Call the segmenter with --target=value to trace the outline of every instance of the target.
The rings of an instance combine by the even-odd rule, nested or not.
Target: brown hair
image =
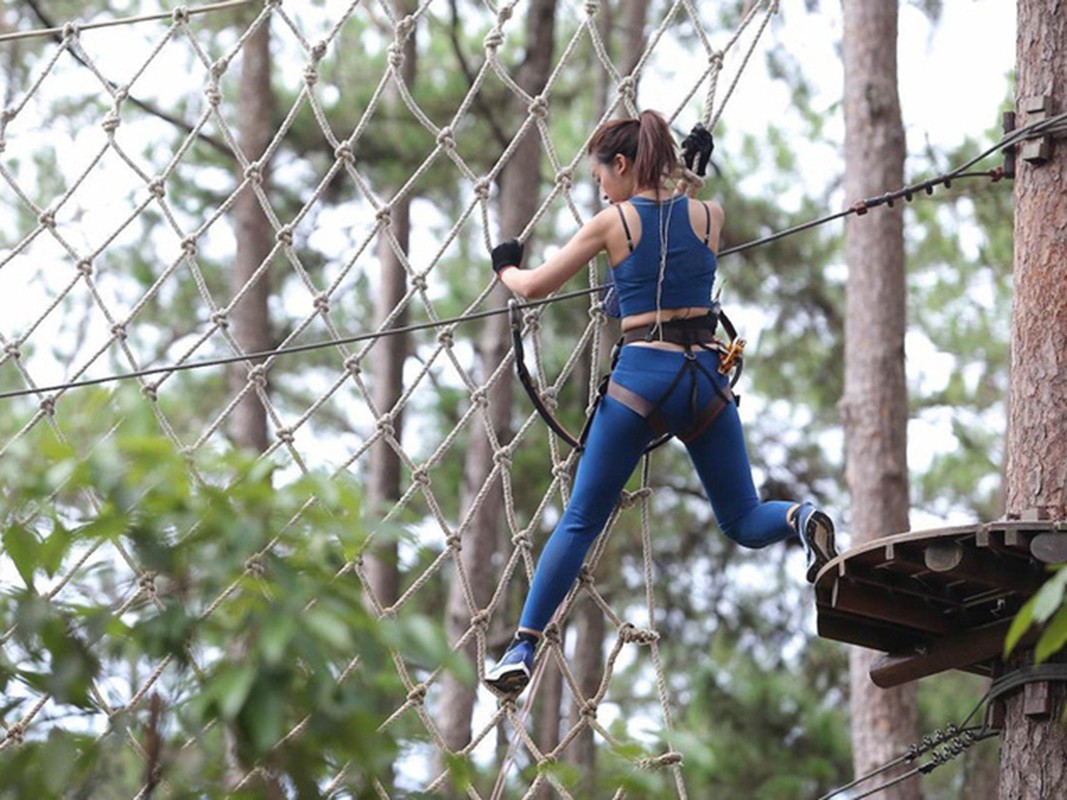
[[[678,166],[675,144],[666,120],[657,111],[645,110],[636,118],[628,118],[610,121],[604,124],[592,135],[587,152],[601,163],[610,163],[616,154],[622,154],[633,162],[638,187],[659,187],[664,177],[674,174]]]

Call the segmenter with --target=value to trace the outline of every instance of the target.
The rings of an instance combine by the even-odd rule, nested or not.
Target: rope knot
[[[217,108],[221,103],[222,96],[217,84],[212,83],[205,88],[204,92],[209,104],[213,108]]]
[[[583,586],[593,586],[595,583],[595,576],[589,566],[583,564],[579,571],[578,578],[578,582]]]
[[[198,250],[198,246],[195,237],[187,237],[181,241],[181,248],[184,254],[188,257],[196,257]]]
[[[22,745],[24,741],[24,727],[23,723],[16,723],[9,728],[4,738],[11,741],[16,746]]]
[[[447,150],[453,150],[455,147],[455,141],[453,131],[451,127],[445,127],[441,129],[436,138],[437,144]]]
[[[565,463],[561,463],[554,466],[552,470],[553,477],[557,478],[562,481],[566,482],[570,482],[570,471]]]
[[[157,573],[153,571],[145,571],[139,575],[137,579],[139,590],[151,597],[155,597],[157,595],[155,582]]]
[[[412,475],[412,481],[422,486],[429,486],[431,482],[429,471],[426,467],[422,466],[413,470]]]
[[[535,310],[529,313],[524,316],[524,323],[528,331],[533,334],[537,333],[540,329],[540,320],[541,316],[539,312]]]
[[[228,317],[228,313],[224,310],[215,311],[211,316],[211,320],[214,325],[221,329],[227,329],[229,324]]]
[[[55,211],[51,209],[47,209],[42,211],[38,218],[38,221],[41,226],[51,229],[55,227]]]
[[[249,557],[244,564],[244,568],[247,573],[256,577],[262,577],[265,573],[266,570],[259,554]]]
[[[411,280],[412,287],[415,291],[424,292],[428,287],[427,279],[425,274],[416,274]]]
[[[528,113],[532,116],[538,119],[544,118],[548,113],[548,103],[547,98],[543,95],[538,95],[532,101],[528,109]]]
[[[321,292],[314,297],[313,304],[314,308],[319,312],[324,314],[329,311],[330,303],[329,295],[325,292]]]
[[[120,342],[126,341],[128,335],[126,325],[125,323],[114,323],[110,329],[111,335]]]
[[[498,26],[490,31],[486,36],[483,42],[484,49],[491,55],[503,44],[504,38],[503,32]]]
[[[409,14],[397,22],[394,29],[397,41],[406,40],[415,28],[418,19],[413,15]]]
[[[91,276],[93,269],[92,262],[88,259],[82,259],[78,261],[76,268],[78,272],[85,277]]]
[[[394,42],[387,47],[387,61],[394,70],[398,70],[403,65],[405,58],[402,46]]]
[[[470,397],[472,404],[481,407],[487,406],[488,402],[487,394],[485,388],[481,387],[476,389],[471,393]]]
[[[251,368],[248,372],[247,377],[249,381],[253,383],[258,387],[265,387],[267,380],[264,365],[258,364]]]
[[[532,544],[529,534],[525,529],[516,534],[511,538],[511,542],[514,547],[529,550]]]
[[[294,441],[294,434],[291,428],[279,428],[276,432],[277,438],[283,443],[287,445],[292,445]]]
[[[17,114],[17,110],[14,108],[9,106],[4,108],[0,113],[0,123],[5,124],[13,120]]]
[[[165,195],[165,187],[163,178],[157,177],[150,181],[147,187],[149,193],[158,199],[162,199]]]
[[[54,417],[55,411],[56,398],[53,394],[42,399],[40,403],[40,410],[46,415],[50,417]]]
[[[509,448],[505,446],[494,452],[494,462],[505,468],[509,468],[511,464],[511,452]]]
[[[158,399],[158,384],[147,384],[142,387],[142,393],[149,402],[156,402]]]
[[[390,224],[392,211],[391,206],[387,205],[379,209],[375,216],[378,223],[384,226]]]
[[[319,41],[312,47],[310,52],[311,58],[314,63],[319,63],[325,55],[328,49],[328,43],[325,41]]]
[[[77,39],[80,35],[81,28],[79,22],[71,21],[64,24],[62,28],[62,37],[65,43],[75,39]]]
[[[451,329],[444,329],[437,334],[437,342],[447,348],[451,348],[454,344],[454,331]]]
[[[172,10],[172,23],[176,25],[185,25],[189,23],[190,19],[190,14],[189,9],[185,6],[178,6]]]
[[[555,177],[555,183],[564,190],[569,190],[573,185],[573,173],[571,168],[565,167],[558,172]]]
[[[636,83],[634,77],[629,75],[621,79],[618,86],[618,92],[621,98],[628,102],[633,103],[636,97]]]
[[[476,182],[473,187],[473,191],[478,199],[484,201],[489,198],[491,191],[491,186],[489,181],[483,178]]]
[[[244,171],[244,178],[256,184],[261,182],[262,178],[260,161],[251,161]]]
[[[116,89],[114,94],[115,106],[113,113],[118,114],[119,110],[118,108],[121,103],[128,99],[129,95],[129,86],[121,86]]]
[[[228,68],[229,61],[225,58],[221,58],[212,63],[209,72],[214,82],[221,78]]]
[[[407,701],[415,705],[422,705],[425,701],[427,694],[427,687],[425,683],[419,683],[407,694]]]
[[[393,437],[395,433],[395,427],[393,419],[391,415],[387,413],[381,416],[376,422],[376,427],[377,431],[389,437]]]
[[[556,388],[553,386],[547,386],[541,393],[542,399],[546,406],[551,410],[555,410],[558,406],[558,396]]]
[[[725,55],[723,50],[716,50],[708,54],[708,62],[710,67],[715,70],[722,70]]]
[[[584,4],[584,10],[587,16],[592,17],[596,16],[600,9],[600,4],[599,0],[587,0]]]
[[[292,246],[293,240],[293,232],[291,226],[286,225],[280,228],[276,234],[276,238],[283,246],[288,247]]]
[[[558,646],[562,644],[562,635],[559,625],[553,622],[548,625],[543,632],[542,635],[547,644],[554,646]]]
[[[4,351],[6,355],[17,360],[21,358],[20,342],[14,341],[13,342],[9,342],[4,345]]]
[[[453,550],[458,553],[462,551],[462,540],[460,534],[453,533],[448,536],[445,541],[448,548]]]
[[[354,377],[360,375],[362,369],[360,364],[361,359],[359,356],[353,355],[346,358],[343,365],[347,372]]]
[[[489,615],[485,608],[472,615],[470,622],[471,627],[484,630],[488,627],[489,619]]]
[[[670,751],[659,756],[649,757],[640,759],[635,762],[638,767],[642,769],[649,769],[662,768],[681,764],[683,759],[680,752]]]
[[[660,637],[658,633],[654,630],[638,628],[631,623],[625,623],[619,631],[619,638],[625,643],[631,643],[641,645],[648,645],[658,641]]]
[[[305,83],[310,87],[317,83],[319,77],[319,73],[317,66],[314,62],[310,62],[304,67],[303,78]]]
[[[590,719],[595,719],[597,715],[598,707],[596,700],[591,699],[584,702],[579,713],[583,718]]]
[[[345,142],[336,147],[334,154],[336,160],[341,160],[349,164],[354,163],[354,153],[350,143]]]
[[[635,491],[624,491],[620,497],[619,503],[620,508],[627,509],[631,508],[637,505],[642,499],[651,495],[651,489],[644,487]]]

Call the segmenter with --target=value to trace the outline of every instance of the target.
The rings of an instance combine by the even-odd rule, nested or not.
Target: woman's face
[[[616,154],[611,161],[604,163],[595,157],[592,160],[592,174],[605,200],[614,203],[621,202],[630,198],[634,194],[632,164],[628,158],[621,154]]]

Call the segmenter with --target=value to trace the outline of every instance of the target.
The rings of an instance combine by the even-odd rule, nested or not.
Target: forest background
[[[346,791],[361,797],[374,777],[406,796],[434,772],[436,757],[425,733],[404,722],[379,738],[354,733],[375,726],[387,698],[403,697],[389,648],[416,665],[447,664],[458,683],[471,686],[471,668],[448,651],[440,610],[447,605],[447,571],[421,593],[395,628],[380,625],[363,609],[358,583],[331,579],[380,525],[367,494],[376,462],[354,458],[376,420],[341,399],[320,407],[301,451],[312,475],[301,478],[286,450],[245,441],[225,411],[236,394],[222,369],[187,372],[168,385],[157,414],[133,391],[68,393],[54,427],[33,424],[39,401],[13,397],[0,421],[4,441],[5,515],[3,622],[4,729],[7,736],[38,695],[53,698],[24,741],[0,754],[6,794],[129,797],[160,782],[209,792],[257,762],[269,764],[267,785],[321,792],[325,774],[343,773]],[[845,647],[815,638],[811,605],[795,549],[747,555],[720,538],[680,452],[668,450],[655,463],[658,624],[686,782],[723,797],[814,797],[850,776]],[[1011,186],[973,181],[916,201],[906,212],[909,294],[908,351],[913,528],[998,516],[1010,296]],[[766,497],[816,496],[849,528],[841,460],[842,309],[845,277],[840,229],[831,225],[723,260],[724,300],[751,343],[742,410],[758,484]],[[784,4],[723,114],[709,190],[727,209],[727,246],[842,208],[842,132],[836,6]],[[999,138],[999,112],[1009,106],[1014,40],[1010,4],[991,2],[901,4],[900,92],[907,132],[909,181],[944,172]],[[25,200],[9,190],[0,224],[5,343],[25,346],[0,366],[4,391],[64,380],[112,325],[91,293],[64,294],[33,339],[25,334],[62,291],[55,276],[67,255],[46,240],[21,245],[36,222]],[[66,190],[87,137],[110,107],[99,80],[67,56],[19,120],[6,121],[5,169],[43,205]],[[232,236],[200,242],[201,286],[174,280],[143,307],[128,341],[142,364],[169,364],[200,332],[206,300],[231,293]],[[347,22],[364,48],[349,48],[322,68],[322,96],[335,130],[352,130],[389,57],[386,17],[372,7]],[[466,87],[454,53],[457,36],[478,53],[489,16],[453,2],[418,34],[414,92],[425,107],[446,109]],[[331,279],[375,217],[354,187],[334,185],[296,244],[315,281]],[[394,107],[369,124],[360,157],[378,193],[403,184],[432,142]],[[131,305],[156,283],[166,221],[150,212],[108,250],[107,301]],[[640,754],[659,742],[648,666],[636,657],[616,674],[601,719]],[[232,165],[209,144],[197,141],[167,189],[183,222],[213,215],[231,191]],[[328,157],[307,113],[290,128],[272,166],[278,217],[291,219]],[[410,263],[429,262],[463,209],[455,173],[430,171],[411,205]],[[463,228],[435,274],[434,301],[441,316],[460,313],[487,282],[487,255],[475,229]],[[468,399],[455,377],[444,374],[404,412],[403,449],[423,453],[462,417]],[[669,781],[629,769],[629,755],[603,751],[560,766],[560,780],[599,796],[597,787],[625,785],[640,796],[672,796]],[[327,358],[315,353],[278,362],[265,389],[278,410],[298,416],[331,379]],[[342,296],[330,309],[336,332],[362,332],[377,317],[381,257],[356,257]],[[594,86],[577,70],[563,77],[568,102],[554,105],[549,120],[559,151],[576,152],[598,114]],[[977,679],[948,674],[922,684],[921,731],[965,717],[981,694]],[[0,17],[6,31],[41,26],[41,10],[57,21],[151,12],[151,3],[12,3]],[[151,565],[171,592],[141,614],[115,614],[138,571],[100,556],[78,561],[97,542],[128,543],[133,562]],[[197,611],[244,567],[251,542],[265,542],[281,528],[284,554],[222,613],[201,618]],[[310,302],[297,270],[278,269],[269,299],[268,347],[288,340]],[[390,527],[405,575],[434,562],[446,541],[413,507]],[[996,750],[989,743],[922,782],[927,798],[974,798]],[[3,46],[4,106],[17,102],[57,45],[33,40]],[[641,567],[626,543],[600,564],[599,590],[622,608],[640,601]],[[272,45],[275,108],[286,109],[307,61],[298,44],[275,24]],[[556,306],[541,337],[550,374],[564,365],[589,309]],[[675,54],[641,77],[638,106],[671,105],[670,86],[689,69],[684,28]],[[515,460],[516,508],[533,508],[551,479],[543,450],[531,445]],[[146,111],[136,118],[141,158],[163,165],[184,134]],[[94,202],[117,172],[98,171],[67,213],[84,231],[109,228],[114,211]],[[102,735],[100,708],[118,708],[157,658],[177,657],[154,700],[108,716],[112,734]],[[159,107],[183,116],[204,84],[201,73],[187,86],[169,76],[139,83]],[[84,32],[85,47],[121,76],[127,37],[155,37],[134,25],[114,34]],[[489,783],[499,768],[500,745],[448,763],[456,785]],[[464,493],[463,461],[450,457],[436,467],[433,488],[455,518]],[[560,208],[537,224],[533,257],[566,237],[575,220]],[[205,41],[232,43],[250,17],[229,11],[199,23]],[[735,26],[742,3],[700,9],[708,31]],[[332,4],[309,3],[291,16],[312,31],[331,18]],[[89,375],[129,370],[121,347],[111,346]],[[74,563],[79,569],[74,595],[40,601]],[[192,476],[172,437],[157,441],[161,420],[195,449]],[[327,708],[303,736],[275,746],[302,714]],[[364,663],[337,691],[335,665],[355,651]],[[555,9],[559,40],[582,14],[576,2]],[[569,421],[581,420],[581,379],[561,404]],[[314,600],[316,611],[300,634],[282,620]],[[483,347],[460,329],[459,359],[475,364]],[[429,351],[430,336],[411,343],[404,375]],[[231,441],[269,454],[257,463],[232,454]],[[578,178],[573,194],[587,215],[596,199]],[[489,112],[465,136],[493,141]],[[153,487],[135,526],[123,512]],[[625,31],[617,8],[614,50],[621,61]],[[236,654],[229,644],[237,631],[255,630]],[[469,711],[475,719],[492,713],[484,695]],[[649,25],[664,15],[662,2],[647,4]],[[204,757],[221,741],[232,751],[226,759]],[[498,644],[508,621],[496,618],[490,640]],[[182,664],[193,628],[199,653]],[[153,535],[187,529],[196,518],[196,536]],[[309,492],[323,500],[310,513],[302,507]],[[698,114],[695,105],[677,120],[681,130]],[[517,74],[525,63],[515,50],[506,54]]]

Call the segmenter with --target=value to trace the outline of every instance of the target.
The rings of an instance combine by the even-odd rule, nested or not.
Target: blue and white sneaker
[[[485,681],[488,686],[503,694],[517,695],[526,687],[532,677],[536,641],[531,638],[523,637],[514,640],[494,667],[486,672]]]
[[[809,583],[814,583],[818,573],[827,563],[838,555],[834,539],[834,525],[829,516],[806,501],[798,507],[793,516],[791,524],[799,537],[806,554],[807,560],[806,578]]]

